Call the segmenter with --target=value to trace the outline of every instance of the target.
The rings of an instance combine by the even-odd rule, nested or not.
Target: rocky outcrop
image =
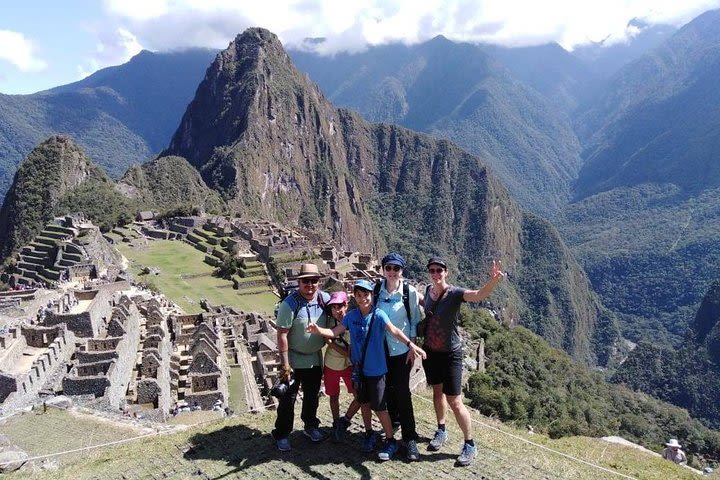
[[[715,282],[708,290],[690,327],[690,335],[693,339],[696,346],[705,347],[712,360],[720,367],[720,282]]]
[[[377,245],[375,229],[366,205],[360,201],[363,188],[347,162],[348,150],[363,146],[348,144],[340,122],[340,112],[325,99],[319,89],[295,68],[276,36],[263,29],[249,29],[233,41],[228,49],[218,54],[201,84],[165,154],[182,156],[198,169],[209,186],[222,192],[236,212],[253,216],[260,216],[291,225],[301,224],[327,230],[343,245],[355,248]]]

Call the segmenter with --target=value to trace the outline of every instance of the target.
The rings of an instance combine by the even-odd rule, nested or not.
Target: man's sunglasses
[[[445,270],[442,268],[428,268],[428,272],[431,274],[441,273]]]
[[[319,283],[319,279],[317,278],[303,278],[305,279],[300,279],[300,283],[304,284],[305,285],[315,285]]]
[[[402,267],[401,267],[397,265],[385,265],[384,268],[385,271],[393,271],[398,272],[402,270]]]

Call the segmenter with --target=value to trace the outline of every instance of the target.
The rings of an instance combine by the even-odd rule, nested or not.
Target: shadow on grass
[[[299,469],[309,478],[326,479],[330,480],[338,476],[338,469],[355,471],[360,479],[371,479],[371,473],[363,463],[368,461],[375,462],[375,457],[361,452],[349,444],[362,442],[359,434],[348,435],[347,442],[333,443],[329,440],[315,444],[308,440],[299,430],[290,435],[292,450],[288,452],[278,452],[271,435],[245,425],[225,426],[215,431],[195,434],[190,438],[183,457],[196,465],[198,478],[220,479],[236,475],[262,465],[262,473],[269,477],[286,477],[292,470]],[[204,471],[201,462],[206,460],[222,462],[229,468],[227,472],[214,476]],[[213,467],[213,472],[217,472],[219,468]]]

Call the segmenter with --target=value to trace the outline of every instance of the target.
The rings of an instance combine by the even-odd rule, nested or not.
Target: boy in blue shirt
[[[327,338],[333,338],[348,330],[351,337],[351,358],[354,368],[354,378],[363,378],[366,388],[357,390],[357,398],[361,405],[361,409],[367,430],[364,448],[368,452],[373,450],[376,439],[375,433],[369,427],[370,408],[375,411],[385,434],[386,442],[377,457],[381,460],[389,460],[397,451],[398,447],[387,410],[385,387],[385,376],[388,371],[385,352],[385,332],[387,331],[404,344],[415,354],[425,359],[425,351],[416,345],[400,330],[391,323],[387,315],[381,310],[373,308],[372,294],[374,285],[366,280],[359,280],[354,284],[353,291],[358,307],[349,312],[343,319],[342,323],[331,329],[321,327],[316,324],[308,324],[307,332],[321,335]]]

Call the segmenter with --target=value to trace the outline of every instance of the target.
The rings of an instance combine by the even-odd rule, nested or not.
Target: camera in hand
[[[279,399],[289,394],[296,386],[296,380],[292,377],[285,381],[280,380],[274,384],[270,391],[271,395]]]

